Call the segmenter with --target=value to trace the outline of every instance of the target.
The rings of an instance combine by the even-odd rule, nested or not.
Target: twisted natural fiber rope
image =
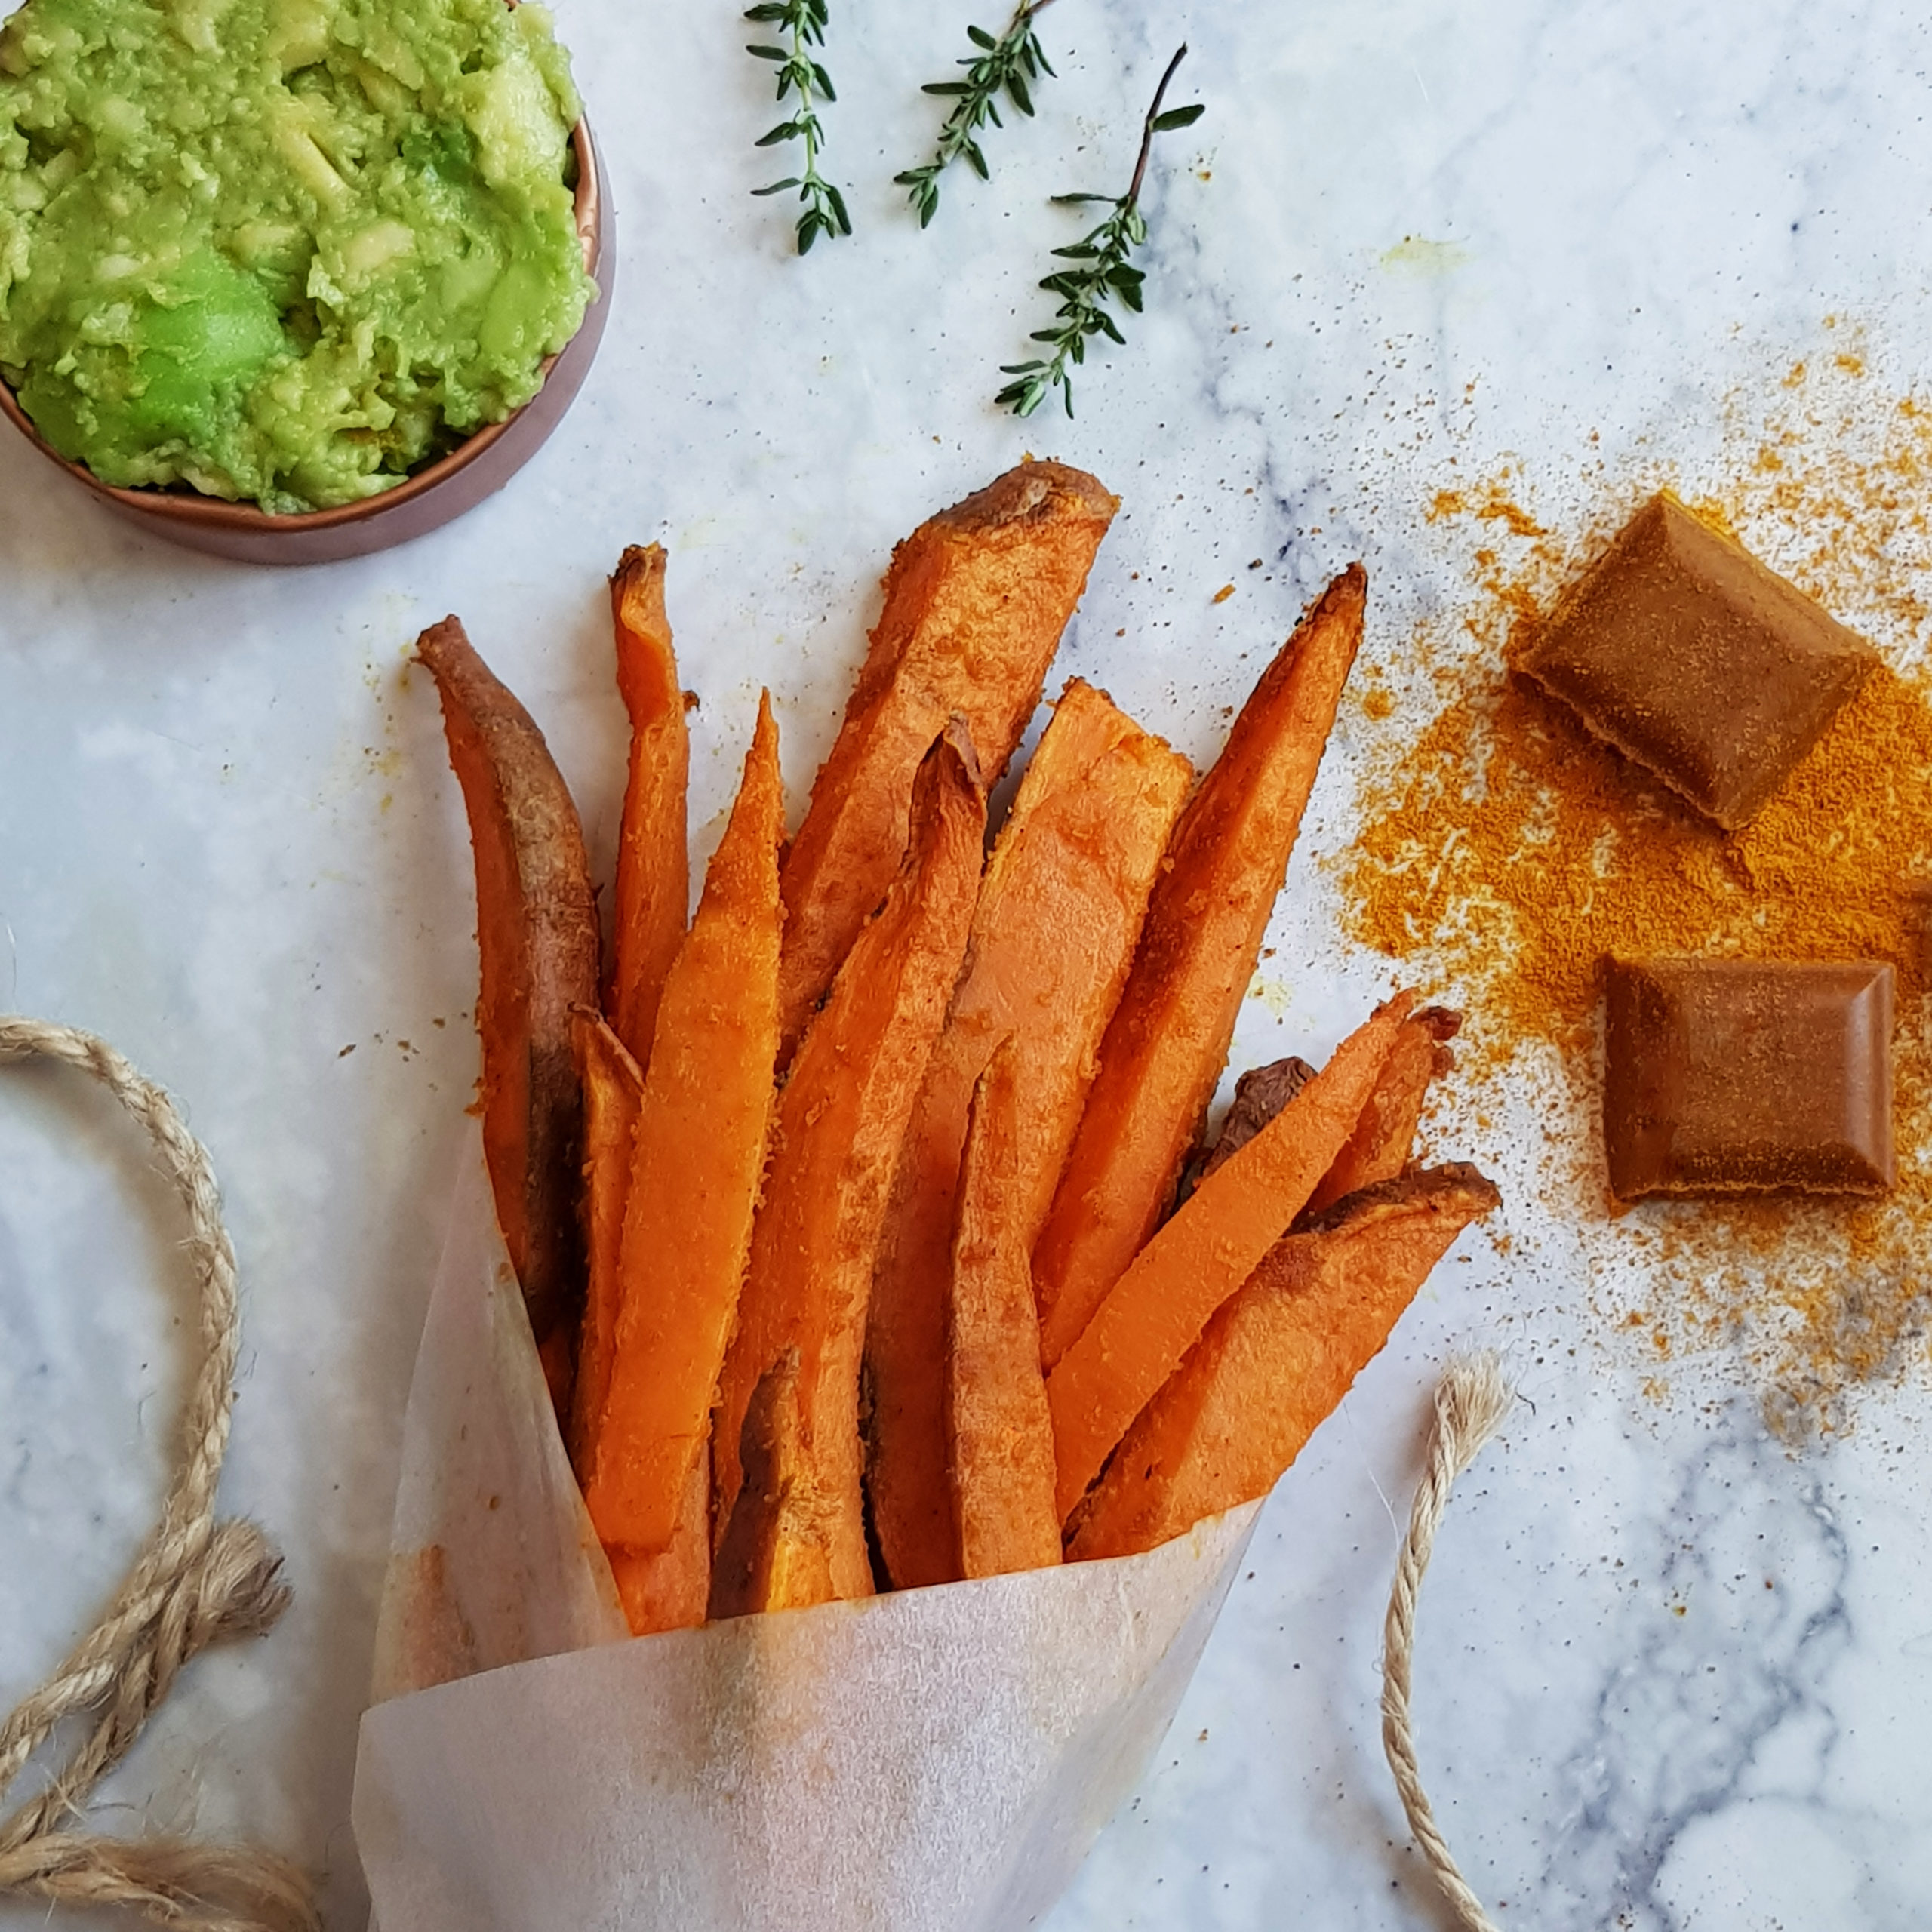
[[[1438,1385],[1425,1472],[1417,1491],[1392,1587],[1385,1626],[1382,1709],[1383,1746],[1412,1829],[1465,1932],[1497,1932],[1460,1871],[1438,1829],[1420,1782],[1410,1721],[1411,1669],[1417,1593],[1454,1482],[1473,1460],[1503,1420],[1514,1397],[1494,1353],[1452,1363]]]
[[[276,1552],[252,1522],[214,1520],[214,1497],[227,1439],[238,1340],[235,1266],[209,1159],[165,1094],[100,1039],[67,1026],[0,1016],[0,1066],[39,1056],[62,1062],[98,1079],[150,1137],[190,1222],[187,1251],[199,1292],[202,1362],[187,1406],[181,1462],[157,1527],[105,1616],[44,1687],[24,1700],[0,1727],[0,1796],[10,1788],[34,1752],[68,1719],[84,1726],[78,1746],[43,1792],[0,1822],[0,1894],[14,1891],[67,1904],[125,1904],[180,1932],[302,1932],[319,1925],[303,1876],[281,1860],[250,1850],[154,1838],[120,1840],[74,1829],[96,1782],[126,1752],[185,1663],[209,1644],[266,1632],[290,1600]]]

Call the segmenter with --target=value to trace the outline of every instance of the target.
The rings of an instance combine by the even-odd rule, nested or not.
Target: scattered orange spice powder
[[[1932,870],[1932,708],[1890,669],[1875,670],[1788,783],[1749,827],[1726,835],[1596,740],[1531,685],[1499,669],[1487,689],[1455,699],[1424,734],[1359,833],[1349,866],[1349,922],[1354,937],[1397,958],[1432,949],[1457,974],[1485,979],[1489,1036],[1503,1047],[1527,1034],[1587,1051],[1604,955],[1673,952],[1767,957],[1882,958],[1898,969],[1902,1003],[1922,989],[1910,881]]]
[[[1907,668],[1876,670],[1782,790],[1749,827],[1727,835],[1588,734],[1564,709],[1508,669],[1559,593],[1652,486],[1678,480],[1660,471],[1604,506],[1598,526],[1566,543],[1518,503],[1520,472],[1435,495],[1428,518],[1469,530],[1475,598],[1454,626],[1416,640],[1444,702],[1431,724],[1361,781],[1356,844],[1342,860],[1344,924],[1358,942],[1463,984],[1473,1010],[1458,1052],[1478,1081],[1506,1079],[1520,1044],[1555,1046],[1586,1121],[1598,1095],[1596,1020],[1603,957],[1614,952],[1884,958],[1897,971],[1900,1017],[1894,1056],[1900,1180],[1881,1201],[1797,1198],[1648,1204],[1620,1210],[1589,1162],[1566,1207],[1647,1281],[1639,1306],[1616,1308],[1611,1330],[1640,1339],[1652,1367],[1725,1348],[1743,1359],[1774,1427],[1790,1440],[1847,1426],[1856,1388],[1921,1358],[1932,1284],[1932,1043],[1915,881],[1932,877],[1932,712],[1915,663],[1927,611],[1918,591],[1932,540],[1932,411],[1912,402],[1879,406],[1845,387],[1865,379],[1865,359],[1847,353],[1821,362],[1838,388],[1820,401],[1812,371],[1798,365],[1722,497],[1684,493],[1701,513],[1745,538],[1768,526],[1792,577]]]

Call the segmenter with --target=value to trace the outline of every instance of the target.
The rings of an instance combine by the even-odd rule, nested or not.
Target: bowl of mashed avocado
[[[611,265],[608,203],[567,62],[543,7],[497,0],[27,0],[0,24],[0,412],[118,510],[194,547],[270,562],[316,561],[381,548],[442,524],[500,486],[550,432],[583,377],[601,330]]]

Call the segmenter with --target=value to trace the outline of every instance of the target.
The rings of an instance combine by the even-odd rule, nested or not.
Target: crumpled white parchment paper
[[[479,1152],[459,1189],[411,1392],[392,1557],[378,1635],[374,1705],[363,1718],[352,1812],[357,1840],[382,1932],[1008,1932],[1046,1910],[1137,1778],[1170,1721],[1244,1552],[1260,1505],[1237,1509],[1147,1555],[943,1586],[631,1640],[560,1441],[518,1291],[494,1226]]]

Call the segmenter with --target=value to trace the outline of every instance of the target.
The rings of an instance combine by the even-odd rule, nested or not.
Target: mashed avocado
[[[579,104],[544,8],[494,0],[29,0],[0,26],[0,370],[45,439],[113,485],[188,485],[285,512],[340,504],[377,493],[536,392],[540,361],[570,339],[592,295],[574,227],[568,136]]]

